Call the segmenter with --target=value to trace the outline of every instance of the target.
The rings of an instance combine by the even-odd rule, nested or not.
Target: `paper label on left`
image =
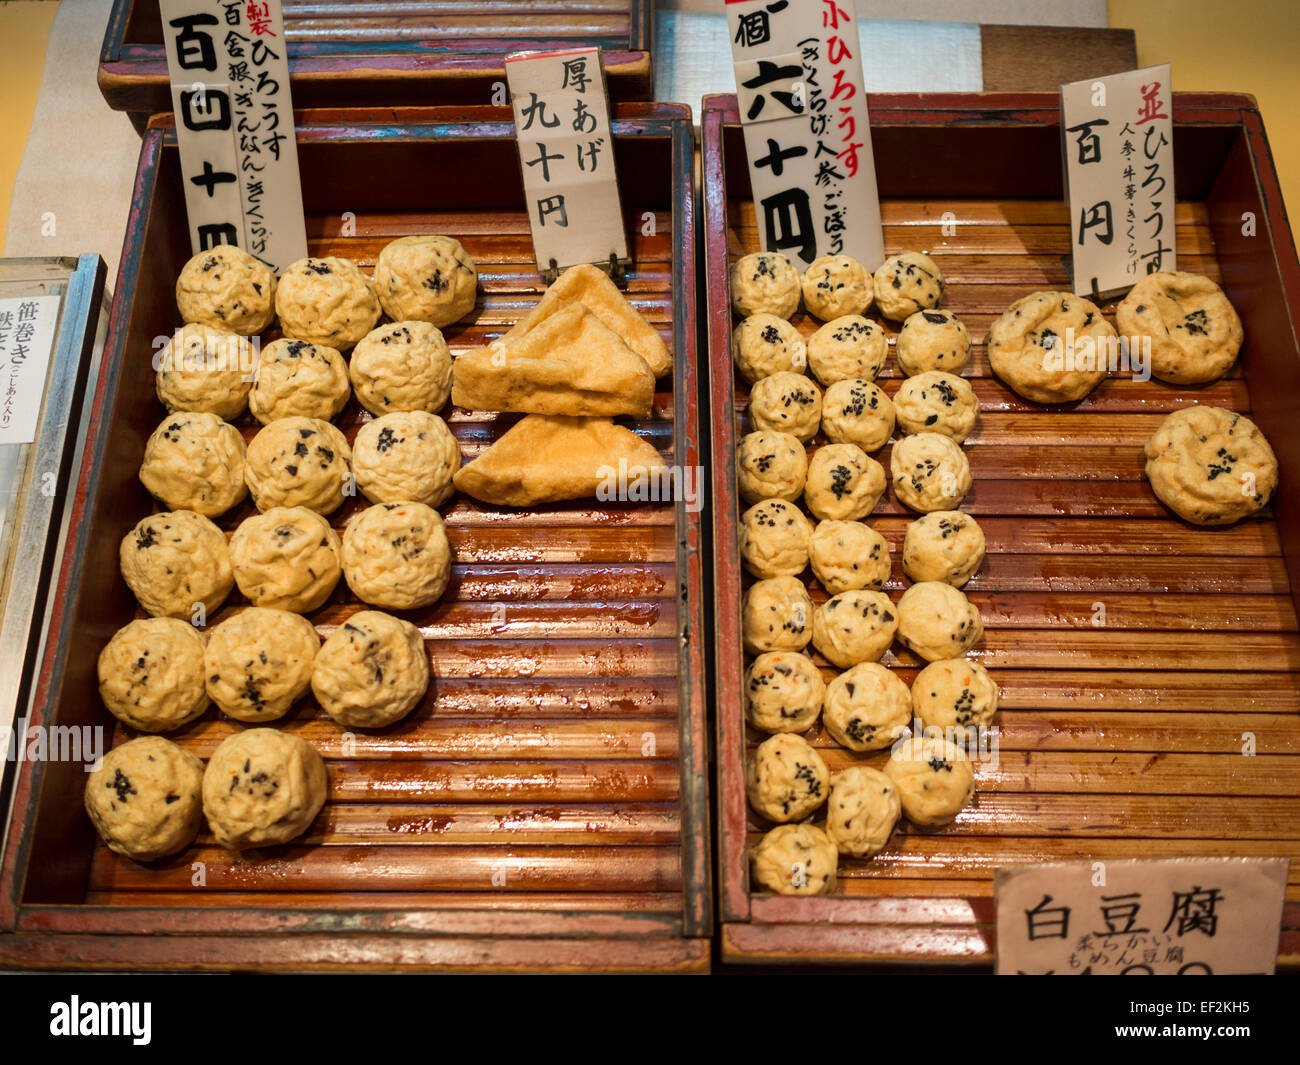
[[[60,295],[0,299],[0,444],[29,444],[35,441],[37,425],[42,404],[48,368],[61,302]]]

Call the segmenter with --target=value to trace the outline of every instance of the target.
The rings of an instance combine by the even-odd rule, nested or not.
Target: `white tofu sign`
[[[997,969],[1000,974],[1065,975],[1206,975],[1273,973],[1276,963],[1290,859],[1200,858],[1100,861],[1002,867],[996,870]]]
[[[1061,87],[1063,147],[1071,223],[1074,292],[1098,300],[1121,294],[1148,273],[1176,270],[1175,195],[1173,156],[1172,96],[1169,63],[1114,75],[1067,84]]]
[[[608,264],[629,259],[614,161],[613,138],[604,73],[599,51],[593,48],[511,55],[505,62],[515,124],[528,213],[538,270],[549,279],[568,267],[584,263]]]
[[[307,247],[281,0],[160,0],[160,2],[193,254],[220,244],[237,245],[278,269],[307,255]]]
[[[737,95],[762,246],[767,251],[781,251],[804,268],[824,255],[848,254],[873,271],[885,258],[879,203],[854,5],[846,0],[726,0],[736,77]]]

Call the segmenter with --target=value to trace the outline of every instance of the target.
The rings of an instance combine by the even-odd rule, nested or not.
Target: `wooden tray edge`
[[[0,965],[16,969],[307,972],[338,971],[361,972],[622,972],[703,973],[710,967],[710,940],[663,937],[645,941],[600,937],[580,939],[428,936],[315,935],[295,936],[132,936],[19,934],[0,936]]]
[[[834,899],[843,906],[834,923],[814,923],[815,905],[832,900],[784,898],[767,908],[790,913],[781,921],[756,919],[747,887],[747,811],[741,767],[726,754],[744,741],[739,692],[727,693],[719,687],[716,704],[719,929],[718,938],[723,961],[849,964],[853,962],[992,965],[992,923],[948,924],[937,912],[947,900],[909,899],[918,905],[917,925],[861,921],[854,906],[872,899]],[[701,118],[706,284],[707,362],[714,405],[714,452],[734,453],[734,386],[729,349],[730,315],[723,293],[727,292],[726,196],[722,138],[724,124],[740,122],[735,94],[714,94],[703,97]],[[1242,93],[1174,93],[1175,120],[1228,122],[1239,127],[1247,140],[1263,200],[1282,224],[1266,226],[1290,306],[1290,318],[1300,334],[1300,269],[1265,131],[1254,96]],[[1048,122],[1060,112],[1056,93],[867,94],[873,121],[927,123],[976,117],[995,121]],[[713,488],[715,544],[735,540],[736,491],[728,470],[718,469]],[[1278,970],[1300,970],[1300,903],[1286,903]],[[949,936],[954,946],[934,955],[901,952],[889,945],[904,929],[913,934]],[[743,662],[738,627],[729,633],[716,624],[714,638],[716,675]],[[729,589],[739,604],[740,562],[715,550],[715,595],[720,603]],[[973,910],[988,907],[989,899],[970,899]],[[976,930],[988,928],[987,942],[980,948]],[[934,902],[936,914],[926,914],[926,901]],[[1272,241],[1275,228],[1281,233],[1280,247]]]
[[[143,141],[114,303],[105,348],[105,368],[110,374],[95,399],[90,415],[86,459],[78,473],[71,527],[83,527],[98,495],[98,474],[108,423],[106,414],[123,356],[124,338],[141,238],[156,178],[158,153],[175,138],[173,116],[165,115],[150,122]],[[693,835],[682,832],[683,914],[675,922],[677,942],[705,942],[711,931],[711,872],[708,856],[709,811],[707,713],[703,688],[688,683],[692,676],[682,672],[680,724],[684,748],[689,741],[694,755],[681,758],[683,818],[697,825]],[[13,945],[31,940],[34,934],[20,927],[20,919],[31,912],[52,913],[58,908],[20,905],[44,763],[37,763],[14,780],[14,817],[0,860],[0,958],[31,965],[70,965]],[[668,193],[680,217],[675,220],[678,245],[674,268],[683,291],[694,291],[695,227],[690,109],[683,105],[648,105],[636,103],[615,105],[615,118],[627,121],[656,121],[668,129],[675,187]],[[55,705],[72,636],[64,614],[74,608],[68,590],[85,569],[86,541],[80,536],[70,544],[57,576],[58,597],[50,618],[50,632],[65,635],[50,646],[33,693],[31,725],[41,724],[44,708]],[[680,301],[674,319],[683,358],[675,385],[679,417],[673,419],[689,454],[698,455],[698,422],[689,394],[695,383],[697,343],[693,301]],[[679,503],[679,563],[684,563],[684,599],[701,584],[698,548],[702,525],[699,514],[687,516]],[[693,623],[682,626],[688,633],[692,627],[698,638],[682,641],[681,662],[702,665],[704,629],[697,594]],[[295,112],[296,121],[372,114],[376,121],[391,126],[395,112],[353,108]],[[47,936],[64,944],[69,956],[86,960],[71,944],[82,929],[57,921],[62,927]],[[464,121],[463,108],[418,108],[421,119]],[[152,966],[168,968],[168,960],[151,948]],[[540,936],[555,934],[543,916],[538,922]],[[365,918],[364,912],[335,911],[341,919]],[[563,916],[564,929],[578,928],[571,915]],[[124,929],[105,926],[99,931],[120,934]],[[257,924],[258,911],[241,911]],[[508,116],[508,108],[482,108]],[[136,967],[129,963],[104,963],[110,967]],[[177,921],[186,911],[170,911]],[[159,941],[181,938],[163,935]]]

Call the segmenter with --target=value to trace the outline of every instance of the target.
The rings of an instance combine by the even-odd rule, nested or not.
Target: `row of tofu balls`
[[[970,335],[956,316],[934,308],[943,294],[942,276],[933,261],[917,252],[896,256],[873,275],[846,255],[814,262],[798,284],[805,308],[826,322],[807,342],[786,319],[799,306],[789,282],[794,269],[783,256],[758,252],[739,261],[733,271],[732,309],[744,316],[733,333],[733,360],[751,387],[747,414],[753,431],[741,439],[737,470],[741,495],[751,505],[741,517],[740,550],[745,568],[758,578],[742,602],[742,640],[752,659],[744,675],[746,720],[771,735],[747,759],[746,782],[751,807],[777,825],[753,850],[752,866],[757,883],[780,893],[815,894],[833,889],[839,854],[869,858],[884,847],[901,815],[926,826],[948,823],[973,795],[973,774],[960,747],[929,731],[900,743],[914,717],[927,729],[958,730],[988,725],[997,709],[997,687],[982,666],[961,657],[983,632],[979,614],[959,590],[982,563],[986,542],[977,522],[954,509],[970,486],[969,468],[958,445],[973,429],[979,404],[958,372],[970,361]],[[892,471],[898,497],[925,516],[908,526],[903,567],[914,583],[896,605],[881,591],[891,572],[888,543],[863,521],[884,491],[883,469],[867,454],[885,445],[897,426],[907,435],[894,448]],[[831,776],[818,752],[801,735],[820,719],[830,738],[854,752],[894,749],[882,770],[857,764]],[[862,315],[875,301],[886,316],[905,319],[897,344],[900,366],[909,377],[892,400],[874,381],[888,357],[885,332]],[[877,661],[896,638],[931,662],[910,689]],[[830,597],[815,610],[800,575],[808,565]],[[842,672],[828,683],[803,649],[809,643]],[[827,803],[825,828],[794,824]],[[804,445],[820,433],[827,439],[808,461]],[[816,527],[794,502],[802,495]]]
[[[378,728],[405,717],[426,695],[430,672],[421,634],[411,622],[374,609],[354,613],[323,641],[304,614],[323,604],[342,575],[364,601],[404,609],[435,602],[447,583],[451,553],[436,506],[447,498],[462,455],[438,414],[449,398],[452,359],[440,329],[473,309],[477,269],[457,241],[424,235],[391,242],[380,254],[373,282],[346,258],[304,259],[279,276],[241,249],[223,246],[195,255],[180,272],[175,295],[184,326],[157,353],[157,395],[169,412],[146,443],[140,481],[171,511],[143,518],[121,543],[121,572],[149,616],[117,631],[98,657],[100,695],[109,711],[138,732],[174,731],[201,716],[212,702],[236,721],[254,725],[282,718],[309,690],[340,728]],[[218,748],[205,771],[197,757],[160,736],[143,736],[113,749],[86,782],[86,810],[111,850],[150,862],[189,845],[204,813],[218,842],[233,849],[285,842],[304,832],[326,799],[326,773],[318,751],[301,737],[274,729],[253,728],[234,734]],[[341,540],[323,516],[340,506],[353,480],[374,505],[351,520]],[[355,452],[332,423],[353,393],[374,418],[358,432]],[[213,519],[251,493],[260,513],[241,523],[229,545]],[[207,630],[190,623],[218,609],[236,582],[252,604]],[[248,447],[235,424],[247,408],[262,427]],[[277,319],[284,336],[254,351],[248,338],[271,328]]]

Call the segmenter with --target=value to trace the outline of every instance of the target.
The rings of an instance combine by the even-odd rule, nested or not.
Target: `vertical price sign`
[[[278,269],[307,255],[307,247],[281,0],[160,0],[160,4],[193,254],[220,244],[236,245]]]
[[[886,257],[854,6],[849,0],[726,0],[737,86],[737,95],[763,249],[785,253],[805,268],[821,255],[848,254],[873,271]]]
[[[1061,85],[1063,148],[1071,220],[1074,292],[1098,302],[1123,293],[1149,272],[1176,271],[1176,249],[1171,70],[1168,64]]]
[[[510,55],[505,62],[530,225],[538,269],[549,285],[563,269],[585,263],[601,264],[619,279],[629,257],[613,151],[614,146],[606,84],[599,50],[593,48]]]

